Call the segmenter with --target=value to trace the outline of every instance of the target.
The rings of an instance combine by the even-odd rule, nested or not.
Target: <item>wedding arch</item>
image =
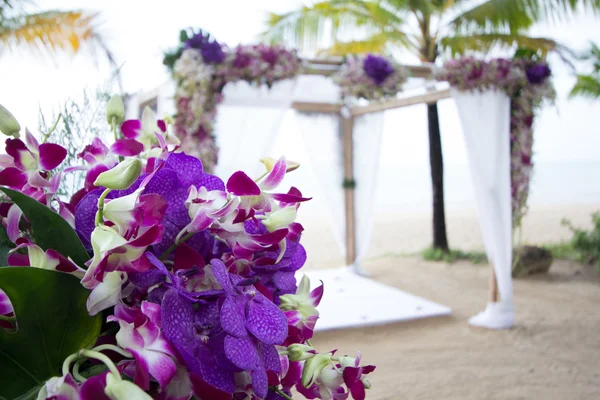
[[[381,85],[376,99],[368,99],[373,88],[364,88],[365,81],[355,72],[365,66],[364,59],[298,59],[298,70],[281,79],[260,80],[258,72],[253,79],[235,79],[218,90],[220,109],[230,107],[238,111],[238,118],[231,118],[228,127],[220,126],[228,123],[217,119],[216,129],[234,129],[238,135],[238,148],[223,151],[218,167],[227,169],[234,159],[237,165],[250,168],[257,154],[266,154],[277,133],[285,113],[289,108],[293,109],[313,164],[318,171],[321,185],[329,188],[327,199],[335,233],[347,264],[358,274],[366,274],[359,264],[366,254],[372,226],[375,176],[385,111],[420,104],[429,104],[452,97],[457,104],[465,138],[478,204],[482,232],[487,255],[492,265],[491,303],[498,302],[497,287],[501,300],[512,310],[512,250],[513,228],[518,226],[525,211],[531,168],[532,129],[534,110],[544,98],[552,98],[549,67],[543,61],[499,60],[484,62],[468,58],[451,62],[440,68],[431,65],[411,66],[393,65],[395,71],[402,71],[393,77],[394,84]],[[178,112],[173,95],[179,88],[170,81],[157,90],[131,97],[129,111],[132,115],[141,112],[142,106],[149,105],[162,115]],[[492,327],[497,323],[487,310],[472,323]],[[259,127],[260,137],[248,138],[248,124]],[[246,51],[238,49],[230,53],[237,55]]]

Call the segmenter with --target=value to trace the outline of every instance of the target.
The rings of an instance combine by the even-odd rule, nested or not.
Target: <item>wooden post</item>
[[[494,268],[490,263],[491,271],[489,286],[489,293],[490,297],[489,301],[493,303],[498,302],[498,292],[497,281]]]
[[[349,115],[345,116],[343,112],[340,114],[342,135],[343,157],[343,167],[345,187],[344,186],[345,200],[345,214],[346,262],[347,265],[353,265],[356,259],[355,205],[354,189],[353,158],[353,117]]]

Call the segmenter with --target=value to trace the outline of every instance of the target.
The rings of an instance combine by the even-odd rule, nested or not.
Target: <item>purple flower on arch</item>
[[[389,61],[387,61],[384,57],[378,56],[372,54],[368,54],[365,58],[363,62],[363,68],[366,74],[378,85],[382,85],[385,80],[392,74],[395,72],[394,68]]]

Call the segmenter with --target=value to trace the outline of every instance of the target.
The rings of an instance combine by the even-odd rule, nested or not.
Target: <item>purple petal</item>
[[[189,348],[178,346],[177,348],[190,372],[197,374],[208,384],[220,390],[231,393],[235,390],[235,380],[233,372],[222,369],[216,362],[211,350],[206,346],[198,346],[197,352],[191,354]],[[205,394],[205,392],[197,394]]]
[[[135,156],[141,153],[144,148],[143,144],[139,142],[134,139],[129,139],[119,139],[111,146],[111,150],[114,154],[127,157],[131,156]]]
[[[229,274],[225,265],[222,261],[217,259],[211,260],[212,270],[213,274],[219,283],[226,293],[230,294],[234,292],[229,275]]]
[[[56,144],[50,143],[44,143],[39,146],[40,166],[45,170],[51,170],[57,167],[65,158],[67,154],[67,150],[61,146]]]
[[[279,373],[281,372],[281,361],[277,349],[272,345],[261,344],[262,350],[262,354],[264,366],[266,370],[273,371]]]
[[[261,185],[265,190],[270,190],[278,186],[281,182],[285,176],[286,170],[286,163],[285,158],[281,157],[274,165],[273,168]]]
[[[158,270],[151,270],[146,272],[129,272],[128,277],[130,282],[139,289],[144,292],[147,292],[149,288],[160,283],[165,281],[165,276],[163,272]]]
[[[85,241],[90,242],[91,234],[95,227],[95,217],[97,210],[98,199],[103,190],[98,189],[97,190],[91,191],[80,200],[75,210],[75,226],[77,231]]]
[[[261,192],[259,186],[247,175],[241,171],[237,171],[228,180],[226,185],[227,191],[235,195],[240,196],[255,196],[260,195]]]
[[[187,188],[195,182],[195,180],[203,175],[203,167],[201,162],[198,158],[181,153],[170,153],[165,164],[165,168],[176,171],[181,184]]]
[[[260,359],[256,347],[250,338],[236,338],[232,336],[225,337],[224,346],[226,356],[236,366],[244,370],[253,370],[258,368],[260,364]]]
[[[0,185],[7,186],[13,188],[20,189],[27,183],[28,175],[16,168],[10,167],[0,171]]]
[[[93,376],[87,379],[82,385],[80,391],[80,395],[82,400],[111,400],[104,392],[106,385],[106,376],[109,371]]]
[[[193,339],[194,307],[192,302],[182,296],[175,290],[171,288],[164,296],[161,306],[161,311],[162,329],[165,336],[169,341],[176,345],[188,346],[192,343]]]
[[[252,371],[252,387],[255,394],[260,398],[266,397],[268,389],[268,382],[267,375],[265,370],[261,368]]]
[[[260,341],[267,344],[278,345],[284,342],[287,336],[287,319],[281,310],[273,303],[261,295],[257,295],[253,300],[248,303],[247,311],[246,324],[247,329]]]
[[[19,237],[20,233],[19,224],[22,214],[21,209],[15,204],[13,204],[8,211],[7,218],[7,225],[6,229],[7,235],[11,241],[15,243]]]
[[[137,120],[128,120],[123,122],[121,126],[121,131],[126,138],[132,139],[136,138],[141,130],[142,126],[141,121]]]
[[[308,201],[312,199],[313,198],[305,198],[300,196],[296,196],[291,194],[285,194],[281,193],[279,194],[273,194],[273,199],[281,202],[287,204],[293,204],[295,203]]]
[[[10,300],[6,294],[1,288],[0,290],[0,315],[7,315],[13,313],[14,311]]]
[[[279,290],[288,292],[294,290],[296,287],[296,280],[294,272],[281,271],[277,271],[273,276],[273,282]]]
[[[225,300],[220,311],[220,319],[223,329],[229,334],[239,338],[243,338],[248,336],[245,325],[245,310],[246,302],[244,298],[230,294]]]
[[[217,190],[221,191],[225,191],[225,184],[221,179],[216,176],[206,173],[205,173],[196,181],[195,185],[198,187],[205,187],[208,191]]]
[[[286,268],[286,271],[296,271],[302,267],[305,263],[307,258],[306,251],[302,245],[298,244],[298,245],[295,252],[294,252],[292,258],[291,256],[289,267]]]

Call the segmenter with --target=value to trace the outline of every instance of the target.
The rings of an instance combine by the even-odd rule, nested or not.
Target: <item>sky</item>
[[[231,46],[241,43],[252,43],[263,29],[266,13],[287,11],[303,3],[299,0],[210,0],[153,2],[146,0],[38,0],[39,9],[83,9],[101,12],[102,30],[122,67],[122,75],[125,91],[131,93],[140,90],[150,90],[167,80],[168,75],[162,63],[163,52],[178,43],[178,31],[189,26],[200,27],[212,33],[218,40]],[[54,65],[46,59],[37,59],[24,51],[2,55],[0,62],[0,102],[13,112],[22,125],[37,128],[37,114],[39,105],[49,115],[66,97],[77,97],[84,88],[94,89],[105,84],[110,74],[106,65],[95,66],[88,57],[80,56],[74,58],[60,57]],[[555,83],[559,96],[556,104],[545,108],[536,124],[536,155],[538,162],[569,160],[600,162],[600,103],[583,100],[566,100],[566,94],[573,82],[571,71],[554,56],[551,60],[555,76]],[[425,131],[425,108],[419,106],[387,113],[382,163],[424,161],[427,157]],[[552,37],[577,50],[582,50],[591,39],[600,43],[600,30],[592,16],[580,15],[572,23],[555,26],[541,26],[534,29],[532,34]],[[440,110],[446,162],[466,162],[459,124],[453,102],[449,100],[440,103]],[[413,59],[405,59],[404,63],[414,63]]]

